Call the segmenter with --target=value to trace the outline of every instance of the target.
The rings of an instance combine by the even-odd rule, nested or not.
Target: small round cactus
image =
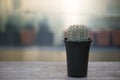
[[[83,25],[72,25],[68,27],[67,32],[67,39],[73,41],[79,41],[84,40],[88,40],[88,30],[87,26]]]

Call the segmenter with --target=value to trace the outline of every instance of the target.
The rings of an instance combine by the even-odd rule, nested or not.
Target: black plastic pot
[[[67,40],[67,38],[64,39],[64,40],[66,48],[67,63],[67,68],[68,76],[73,77],[86,77],[87,75],[88,61],[89,55],[89,51],[90,45],[92,40],[90,39],[83,41],[78,41],[80,42],[75,41],[71,41]]]

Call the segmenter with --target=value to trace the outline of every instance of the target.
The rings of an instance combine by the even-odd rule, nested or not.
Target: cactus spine
[[[67,32],[67,39],[73,41],[79,41],[84,40],[88,40],[88,30],[87,26],[81,25],[72,25],[68,27]]]

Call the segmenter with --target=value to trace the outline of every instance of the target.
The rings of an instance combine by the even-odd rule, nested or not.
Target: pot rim
[[[76,41],[68,40],[68,38],[64,38],[64,42],[89,42],[90,41],[91,43],[92,39],[90,38],[86,39],[88,40],[84,40]]]

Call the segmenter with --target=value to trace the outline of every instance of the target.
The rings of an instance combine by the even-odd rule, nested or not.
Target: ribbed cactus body
[[[88,38],[88,28],[86,26],[82,25],[73,25],[69,27],[68,26],[67,32],[67,36],[68,40],[74,41],[87,40]]]

